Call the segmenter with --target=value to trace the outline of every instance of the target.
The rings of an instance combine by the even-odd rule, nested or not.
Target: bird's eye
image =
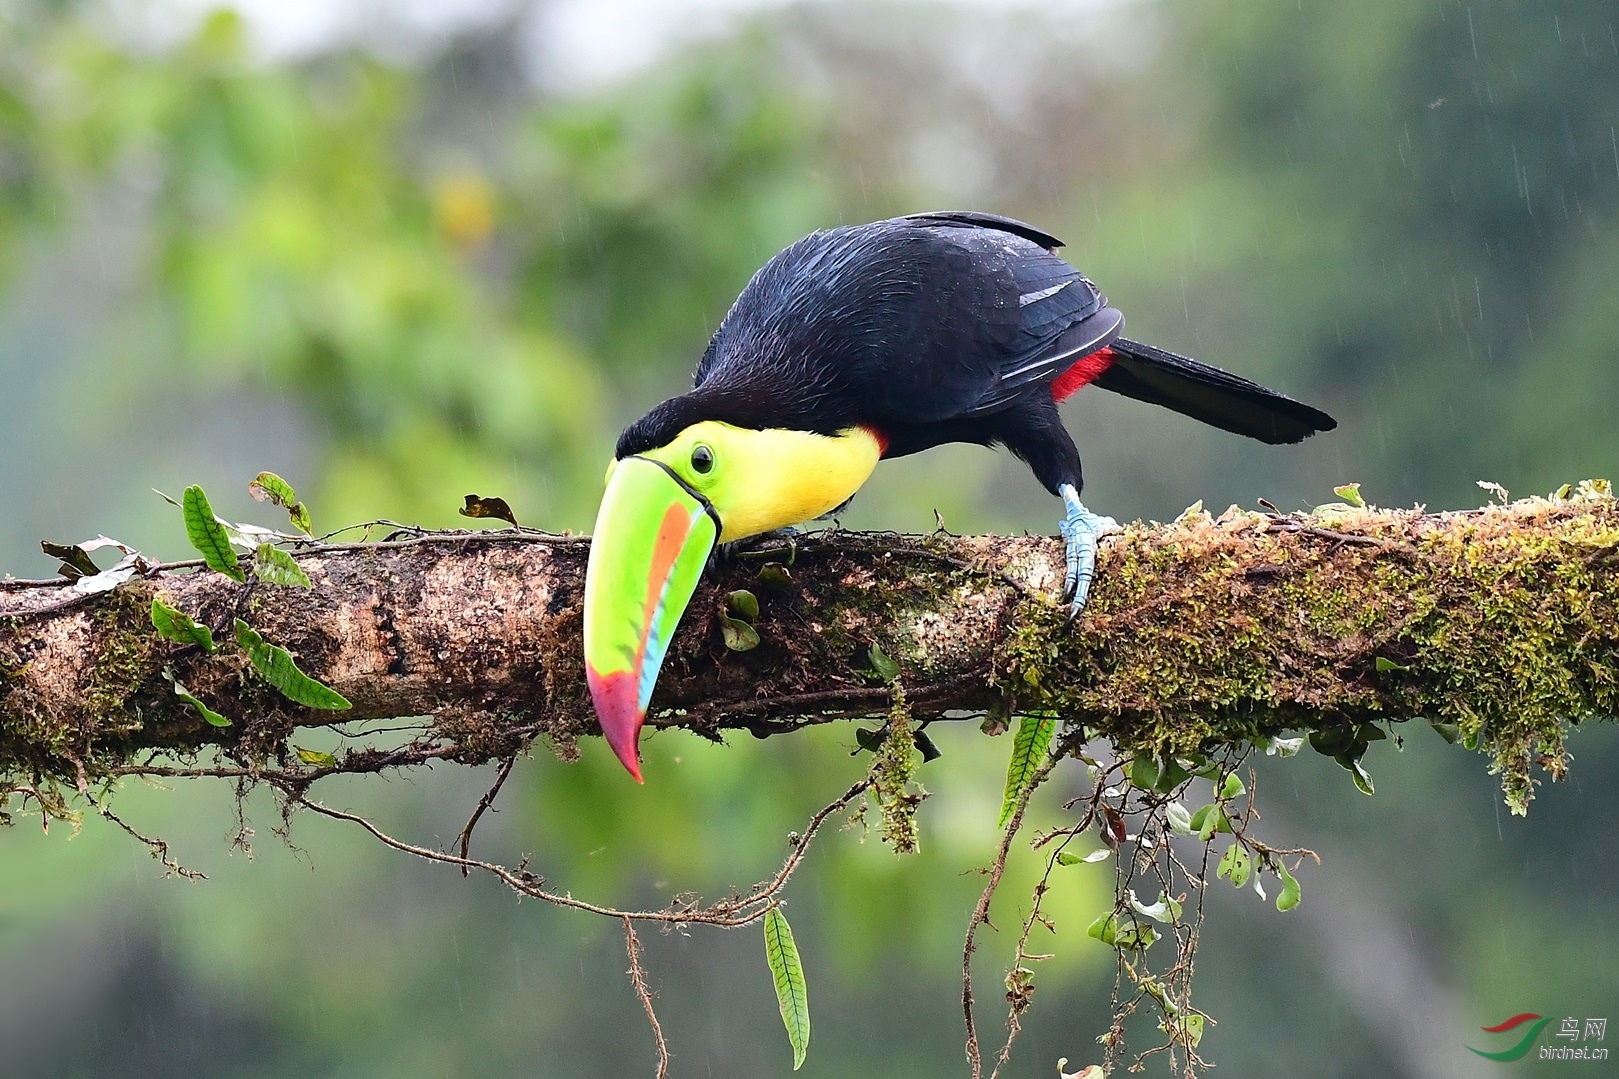
[[[699,444],[692,450],[691,463],[693,470],[700,474],[708,474],[714,467],[714,454],[710,447],[704,444]]]

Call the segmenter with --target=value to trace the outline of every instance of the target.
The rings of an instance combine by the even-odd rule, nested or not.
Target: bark
[[[894,696],[874,647],[899,665],[906,705],[916,719],[1048,709],[1133,751],[1204,752],[1285,731],[1310,731],[1329,753],[1378,735],[1367,724],[1423,718],[1489,752],[1516,809],[1528,802],[1535,762],[1561,776],[1566,726],[1619,711],[1619,508],[1603,486],[1585,485],[1570,498],[1526,500],[1453,515],[1329,506],[1309,515],[1189,513],[1170,525],[1134,525],[1105,541],[1088,612],[1070,628],[1055,600],[1063,563],[1053,539],[829,533],[786,546],[772,538],[714,564],[689,609],[664,668],[649,723],[717,738],[731,729],[766,735],[833,718],[887,715]],[[313,588],[239,584],[209,570],[158,570],[101,595],[79,595],[69,586],[0,585],[0,792],[59,778],[78,785],[219,749],[224,771],[366,771],[438,757],[474,764],[510,756],[542,736],[567,756],[580,736],[597,734],[582,677],[580,604],[587,540],[513,531],[424,535],[385,543],[294,548]],[[229,640],[236,616],[293,653],[303,671],[348,697],[353,709],[337,713],[298,706],[268,685],[232,644],[213,654],[159,637],[149,615],[156,594]],[[403,751],[360,741],[336,762],[301,762],[289,747],[296,727],[422,716],[422,734]],[[736,652],[725,645],[726,594],[740,588],[759,597],[758,647]],[[173,691],[171,677],[233,723],[212,727]]]

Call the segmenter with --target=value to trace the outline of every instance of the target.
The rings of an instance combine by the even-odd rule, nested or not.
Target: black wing
[[[1000,411],[1043,386],[1073,362],[1116,337],[1123,319],[1080,272],[1050,252],[1060,241],[1019,221],[980,214],[950,212],[918,215],[814,233],[780,253],[754,276],[715,335],[696,372],[696,394],[745,425],[836,431],[855,423],[927,423]]]

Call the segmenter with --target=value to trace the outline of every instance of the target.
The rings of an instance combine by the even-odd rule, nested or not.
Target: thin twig
[[[412,844],[388,834],[366,817],[327,806],[308,798],[304,783],[284,789],[289,805],[300,805],[320,815],[358,825],[388,847],[431,861],[488,872],[523,895],[560,906],[603,916],[678,925],[701,924],[728,927],[744,926],[760,919],[801,863],[813,837],[825,821],[869,788],[869,779],[863,779],[812,817],[777,873],[743,895],[736,895],[705,906],[676,902],[659,911],[628,911],[579,899],[567,893],[547,891],[543,879],[520,866],[515,869],[500,864]]]
[[[170,844],[164,840],[144,835],[126,822],[103,804],[94,804],[99,814],[148,847],[152,855],[172,874],[193,880],[207,879],[206,874],[186,868],[169,856]]]
[[[994,862],[989,871],[990,879],[979,898],[969,922],[963,949],[963,986],[962,1003],[967,1036],[966,1051],[973,1079],[981,1079],[981,1053],[974,1019],[971,962],[976,946],[976,934],[979,924],[989,924],[989,908],[1005,871],[1011,845],[1020,829],[1026,809],[1034,792],[1044,781],[1058,762],[1070,750],[1070,739],[1076,736],[1077,732],[1063,736],[1047,755],[1046,759],[1033,775],[1021,793],[1002,836]]]
[[[656,1042],[659,1059],[656,1079],[666,1079],[670,1057],[662,1030],[653,1006],[652,996],[648,988],[640,961],[640,944],[629,916],[625,916],[623,920],[632,984],[650,1023]]]
[[[1067,844],[1089,829],[1097,818],[1103,794],[1108,784],[1105,774],[1099,774],[1094,784],[1087,810],[1078,823],[1040,837],[1033,846],[1039,849],[1061,835],[1062,841],[1053,848],[1047,858],[1042,876],[1035,886],[1030,912],[1024,920],[1014,953],[1013,972],[1024,968],[1025,962],[1032,959],[1027,948],[1034,926],[1039,923],[1055,930],[1051,922],[1042,912],[1044,899],[1049,889],[1049,881]],[[1013,1044],[1021,1030],[1020,1015],[1028,1006],[1027,999],[1009,1001],[1007,1036],[991,1073],[991,1079],[998,1079],[1002,1069],[1009,1061]],[[1122,768],[1122,764],[1115,764],[1113,768]]]
[[[513,769],[516,759],[514,754],[505,760],[493,784],[484,794],[460,835],[459,851],[461,859],[467,859],[470,842],[474,828],[496,797]],[[466,865],[462,865],[461,872],[464,878],[470,876],[470,868]]]

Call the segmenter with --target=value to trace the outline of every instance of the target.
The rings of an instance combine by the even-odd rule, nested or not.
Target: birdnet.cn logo
[[[1561,1019],[1551,1043],[1538,1046],[1538,1058],[1542,1060],[1607,1060],[1607,1048],[1599,1044],[1605,1040],[1607,1018],[1577,1018],[1572,1016]],[[1528,1056],[1543,1031],[1556,1020],[1533,1013],[1521,1013],[1495,1025],[1480,1028],[1487,1034],[1498,1035],[1512,1033],[1516,1043],[1492,1052],[1466,1045],[1472,1052],[1487,1059],[1504,1062],[1516,1061]]]

